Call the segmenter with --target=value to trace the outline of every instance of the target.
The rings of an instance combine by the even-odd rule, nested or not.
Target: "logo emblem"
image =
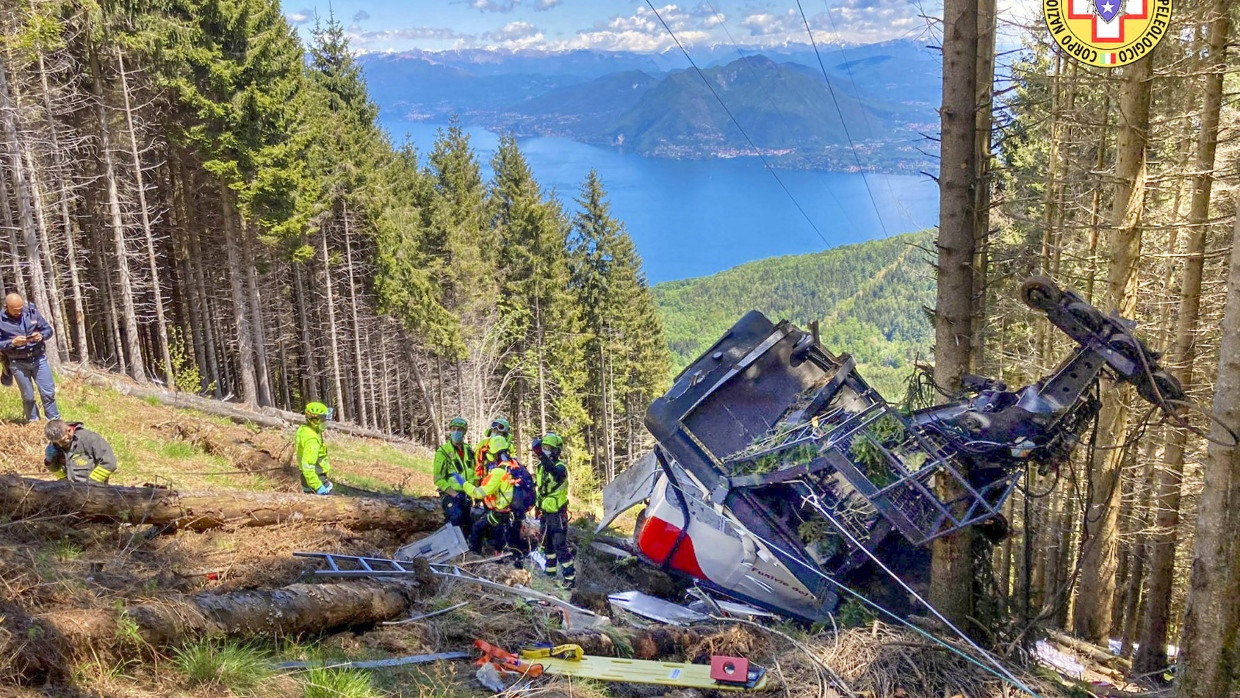
[[[1172,11],[1172,0],[1043,0],[1044,18],[1054,41],[1065,54],[1083,63],[1107,67],[1129,64],[1149,54],[1168,30]]]

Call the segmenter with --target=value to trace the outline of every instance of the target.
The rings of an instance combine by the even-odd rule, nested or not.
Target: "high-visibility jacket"
[[[71,435],[70,445],[65,449],[54,443],[49,443],[45,450],[45,465],[57,479],[66,479],[73,482],[93,482],[105,484],[117,468],[117,462],[113,450],[102,436],[83,427],[81,423],[68,423]]]
[[[482,480],[480,485],[474,489],[472,496],[476,499],[482,499],[487,509],[499,512],[508,512],[511,507],[515,481],[509,473],[505,463],[497,463],[486,475]]]
[[[449,441],[441,445],[434,454],[433,469],[434,484],[441,493],[452,493],[460,491],[468,492],[470,487],[478,484],[479,480],[474,470],[474,451],[468,443],[462,443],[459,449]],[[457,473],[461,474],[467,485],[463,486],[452,477]]]
[[[560,511],[567,505],[568,495],[568,476],[567,467],[563,460],[558,460],[550,463],[541,459],[535,468],[536,506],[542,511],[548,513],[556,513]]]
[[[316,425],[304,424],[299,427],[295,436],[295,449],[297,462],[301,477],[303,486],[311,490],[316,490],[323,485],[323,480],[329,476],[331,471],[328,455],[328,450],[322,436],[323,425],[321,421]]]

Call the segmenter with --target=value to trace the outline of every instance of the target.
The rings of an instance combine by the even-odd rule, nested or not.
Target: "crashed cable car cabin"
[[[1049,279],[1034,276],[1021,288],[1022,299],[1075,341],[1077,348],[1054,372],[1033,384],[1012,391],[1000,382],[970,375],[962,383],[963,393],[956,401],[906,414],[892,407],[857,373],[852,357],[832,355],[809,334],[785,322],[775,324],[756,310],[744,316],[708,350],[679,374],[670,390],[650,406],[644,423],[658,442],[653,453],[628,480],[645,479],[639,499],[650,499],[634,531],[637,546],[647,561],[690,578],[707,588],[803,621],[818,621],[839,604],[842,586],[892,539],[924,555],[928,542],[966,526],[984,524],[994,536],[1007,528],[999,511],[1029,464],[1052,468],[1067,458],[1098,410],[1098,378],[1104,372],[1135,386],[1142,397],[1169,410],[1184,395],[1177,382],[1157,365],[1158,356],[1132,334],[1133,322],[1104,314],[1071,290],[1062,290]]]

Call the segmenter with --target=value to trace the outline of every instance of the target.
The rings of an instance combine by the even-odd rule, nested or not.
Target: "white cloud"
[[[369,13],[364,10],[360,10],[355,13],[352,19],[354,23],[358,23],[370,19]]]
[[[470,0],[471,7],[483,12],[488,12],[507,13],[512,11],[517,4],[519,4],[520,0]]]
[[[513,21],[494,31],[485,33],[480,37],[485,41],[502,48],[518,48],[535,47],[541,44],[545,38],[542,32],[533,24],[521,21]]]
[[[562,0],[536,0],[534,7],[535,11],[545,11],[557,6],[561,3]]]
[[[697,12],[689,12],[672,3],[657,9],[658,16],[647,7],[638,7],[631,16],[618,15],[597,23],[591,29],[579,31],[575,37],[548,45],[552,49],[591,49],[617,51],[656,52],[675,47],[675,42],[664,27],[665,22],[683,45],[702,43],[710,38],[706,17]]]
[[[315,10],[308,8],[285,13],[285,17],[291,24],[298,25],[304,25],[315,19]]]

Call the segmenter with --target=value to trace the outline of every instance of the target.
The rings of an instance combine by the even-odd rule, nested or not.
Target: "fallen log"
[[[82,365],[68,365],[62,367],[61,371],[77,377],[89,383],[112,389],[122,394],[147,399],[152,399],[170,407],[195,410],[209,414],[226,418],[241,424],[251,423],[261,427],[281,429],[304,422],[304,418],[297,413],[270,407],[250,408],[221,400],[215,400],[187,393],[171,391],[161,387],[141,386],[125,381],[114,375]],[[355,436],[382,440],[397,443],[414,443],[410,440],[397,437],[385,433],[351,424],[329,421],[327,429]]]
[[[362,579],[329,584],[295,584],[273,590],[237,592],[219,595],[206,593],[142,604],[121,609],[81,609],[55,611],[22,618],[25,632],[53,642],[61,659],[107,650],[131,652],[142,647],[163,648],[197,640],[227,637],[291,637],[373,625],[404,615],[415,600],[435,594],[436,581],[423,562],[417,577],[385,581]],[[22,667],[48,672],[48,652],[44,645],[39,656],[27,658],[17,653]],[[39,632],[28,631],[31,624],[39,626]]]
[[[1052,629],[1046,629],[1046,634],[1052,641],[1078,653],[1101,665],[1113,670],[1125,672],[1131,671],[1131,663],[1127,660],[1112,653],[1104,648]]]
[[[235,527],[265,526],[298,521],[332,523],[356,530],[385,529],[400,533],[434,530],[444,524],[439,502],[432,498],[372,498],[235,491],[195,493],[150,487],[120,487],[75,484],[65,481],[47,481],[0,474],[0,515],[15,519],[39,516],[68,515],[84,521],[163,525],[173,528],[199,531],[228,526]]]

